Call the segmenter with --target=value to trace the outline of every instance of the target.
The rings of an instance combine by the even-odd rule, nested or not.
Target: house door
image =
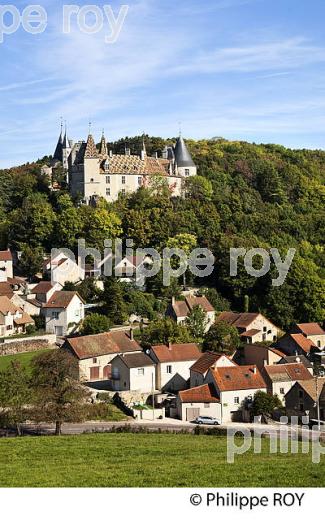
[[[106,365],[103,369],[103,379],[106,380],[111,379],[112,372],[111,367],[111,365]]]
[[[55,334],[58,336],[63,336],[63,327],[61,326],[55,326]]]
[[[98,380],[99,378],[99,367],[91,367],[90,370],[90,380]]]
[[[186,420],[189,421],[194,421],[200,414],[200,408],[187,408],[186,411]]]

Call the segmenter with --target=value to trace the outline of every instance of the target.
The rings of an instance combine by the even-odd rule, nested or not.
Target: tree
[[[20,268],[25,275],[30,279],[34,277],[38,273],[41,271],[43,262],[43,250],[39,247],[31,247],[28,245],[24,245],[22,249],[22,254],[20,258],[19,263]]]
[[[172,238],[169,239],[167,243],[167,247],[171,249],[176,248],[181,249],[188,257],[197,244],[197,239],[194,235],[187,233],[181,233]],[[186,271],[183,275],[183,279],[184,289],[186,286]],[[178,268],[178,265],[175,265],[174,268]],[[179,261],[175,259],[175,263]]]
[[[52,350],[39,355],[32,362],[32,382],[35,393],[36,405],[35,416],[38,421],[55,422],[55,434],[60,436],[62,429],[63,422],[79,422],[83,420],[83,411],[82,402],[88,395],[88,391],[79,383],[79,372],[78,363],[75,357],[67,351],[62,349],[58,350]]]
[[[6,371],[0,373],[0,408],[2,408],[0,415],[0,419],[3,425],[7,427],[15,427],[18,435],[21,436],[21,425],[26,419],[26,405],[30,404],[32,395],[30,384],[30,379],[25,367],[24,367],[17,361],[11,363],[9,367]]]
[[[262,415],[270,416],[275,409],[282,407],[282,404],[277,395],[271,395],[267,393],[261,391],[257,391],[254,396],[252,407],[253,416]]]
[[[183,325],[179,325],[174,321],[170,318],[163,318],[152,321],[148,326],[141,331],[141,342],[144,347],[148,347],[152,345],[160,344],[177,343],[189,343],[193,340],[187,328]]]
[[[90,206],[83,205],[79,210],[83,222],[82,235],[87,240],[87,246],[96,248],[101,251],[104,249],[104,241],[107,239],[114,239],[120,236],[122,231],[120,217],[115,213],[106,209],[106,207],[99,205],[98,207],[94,208]]]
[[[89,315],[83,320],[80,332],[82,336],[83,335],[89,335],[102,333],[110,331],[111,323],[108,317],[97,313],[94,313]]]
[[[208,321],[206,314],[200,305],[195,305],[189,314],[185,321],[185,325],[186,325],[191,335],[197,340],[202,339],[205,333],[206,328]]]
[[[203,347],[203,351],[213,351],[223,353],[231,354],[237,349],[240,344],[240,338],[237,329],[224,321],[220,320],[220,321],[214,324],[207,333],[204,340]]]
[[[124,301],[123,294],[123,290],[122,283],[111,277],[105,279],[104,284],[104,289],[102,297],[104,304],[104,310],[108,318],[115,324],[122,324],[126,321],[128,317],[127,312],[127,307]]]
[[[186,196],[191,199],[195,199],[203,201],[211,200],[213,193],[213,189],[211,181],[204,177],[200,176],[193,176],[186,179],[185,190],[186,188]]]

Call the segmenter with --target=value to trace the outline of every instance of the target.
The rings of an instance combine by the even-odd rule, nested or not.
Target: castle
[[[147,187],[154,186],[154,179],[161,178],[165,179],[172,196],[181,196],[183,192],[184,179],[197,174],[197,168],[181,135],[174,146],[165,147],[161,156],[148,156],[144,140],[142,145],[142,149],[138,155],[132,155],[127,148],[124,154],[115,154],[110,150],[103,132],[99,147],[97,147],[90,130],[86,141],[79,141],[75,143],[67,137],[67,131],[63,134],[63,129],[61,124],[61,131],[55,151],[49,173],[57,166],[62,166],[66,172],[71,194],[75,196],[79,195],[87,205],[93,203],[101,196],[109,202],[116,201],[120,193],[124,195],[134,192],[141,186]]]

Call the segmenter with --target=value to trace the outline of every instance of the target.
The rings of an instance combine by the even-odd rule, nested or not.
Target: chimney
[[[168,349],[171,350],[172,350],[172,344],[169,340],[168,345]]]
[[[263,360],[263,365],[266,366],[268,365],[268,363],[266,359]]]
[[[145,159],[145,154],[146,156],[145,150],[141,150],[141,160],[144,161]]]
[[[174,295],[172,298],[172,305],[175,305],[176,300]]]
[[[109,150],[109,157],[112,158],[113,156],[113,151],[111,150]]]
[[[156,159],[158,159],[158,152],[154,152],[153,157]]]
[[[126,156],[130,156],[131,155],[131,151],[130,148],[125,148],[125,154]]]
[[[256,366],[253,366],[252,370],[254,375],[256,375],[257,371],[257,370]]]
[[[135,340],[134,339],[134,337],[133,328],[130,328],[129,335],[131,341]]]

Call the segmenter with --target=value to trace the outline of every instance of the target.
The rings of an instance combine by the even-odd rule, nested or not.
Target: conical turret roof
[[[182,136],[180,136],[177,141],[175,148],[175,160],[178,167],[195,167],[193,160],[189,151]]]
[[[92,135],[90,134],[89,133],[87,140],[84,158],[97,158],[98,156],[98,150],[97,150],[95,142]]]
[[[53,159],[62,162],[63,157],[62,150],[63,141],[62,136],[62,125],[61,127],[61,131],[57,144],[53,157]]]
[[[107,145],[104,133],[103,132],[100,144],[99,154],[102,156],[106,156],[108,152],[107,147]]]

